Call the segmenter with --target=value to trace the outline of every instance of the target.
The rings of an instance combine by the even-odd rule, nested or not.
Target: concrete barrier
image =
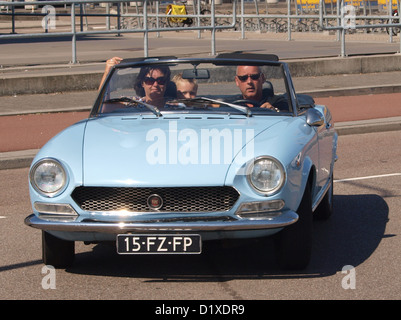
[[[317,76],[341,74],[362,74],[380,72],[401,71],[401,54],[390,54],[388,55],[383,55],[361,56],[342,58],[331,58],[309,59],[303,59],[287,61],[289,65],[292,77],[300,77]]]
[[[344,74],[362,74],[380,72],[401,71],[401,54],[390,54],[386,55],[362,56],[342,58],[329,58],[309,59],[287,60],[290,70],[293,77],[305,77]],[[0,96],[8,96],[18,94],[33,94],[94,90],[98,88],[103,72],[86,72],[82,73],[56,74],[48,75],[28,76],[8,77],[4,76],[0,80]],[[104,69],[102,65],[99,69]]]

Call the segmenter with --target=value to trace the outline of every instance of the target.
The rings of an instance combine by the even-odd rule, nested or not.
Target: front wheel
[[[72,265],[75,255],[75,245],[73,241],[68,241],[60,239],[54,236],[47,232],[42,231],[42,260],[45,265],[50,265],[56,268],[66,268]]]
[[[313,222],[311,192],[309,184],[307,184],[301,202],[297,211],[299,218],[297,222],[285,228],[277,234],[276,243],[276,256],[278,264],[282,269],[293,270],[306,268],[310,260],[312,248],[312,226]]]

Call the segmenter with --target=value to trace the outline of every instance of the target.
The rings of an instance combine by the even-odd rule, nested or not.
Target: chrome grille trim
[[[147,188],[125,187],[81,187],[76,188],[71,195],[73,199],[82,210],[93,212],[116,212],[120,211],[140,213],[162,212],[173,213],[199,213],[222,212],[228,211],[232,208],[239,197],[239,193],[232,187],[225,186],[219,187],[214,186],[208,187],[151,187]],[[159,194],[163,199],[163,205],[160,209],[156,211],[148,207],[147,202],[148,197],[153,194]]]
[[[181,223],[196,223],[219,222],[230,222],[240,220],[229,216],[206,217],[194,216],[190,217],[165,218],[158,219],[146,220],[135,220],[135,223],[147,224],[158,223],[170,223],[174,222]],[[106,221],[99,219],[85,219],[81,222],[90,223],[121,223],[121,221],[112,222],[110,221]]]

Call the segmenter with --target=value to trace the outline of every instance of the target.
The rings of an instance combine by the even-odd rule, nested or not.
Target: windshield
[[[292,106],[289,100],[283,67],[281,64],[268,65],[246,65],[242,61],[240,66],[232,62],[228,65],[214,64],[209,61],[204,63],[197,61],[182,61],[176,60],[172,63],[154,63],[136,66],[122,63],[114,70],[102,90],[100,96],[92,114],[152,114],[158,117],[171,113],[206,113],[241,114],[246,116],[261,115],[292,115]]]

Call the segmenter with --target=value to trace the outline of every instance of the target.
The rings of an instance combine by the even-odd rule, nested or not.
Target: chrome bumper
[[[270,219],[241,219],[234,221],[192,222],[151,222],[147,223],[125,222],[118,223],[102,222],[81,222],[71,221],[67,222],[43,220],[33,214],[29,216],[25,219],[25,224],[31,227],[47,231],[78,232],[89,232],[115,234],[134,232],[178,232],[226,231],[257,230],[281,228],[294,223],[298,220],[298,216],[294,211],[289,211]]]

